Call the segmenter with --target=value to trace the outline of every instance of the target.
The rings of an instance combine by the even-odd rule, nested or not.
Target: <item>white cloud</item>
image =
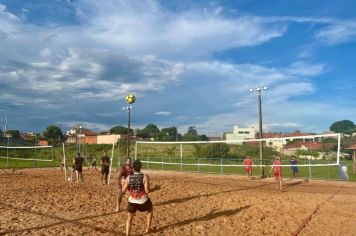
[[[210,10],[189,10],[182,12],[172,12],[162,7],[154,1],[110,1],[100,2],[91,0],[79,2],[77,10],[78,14],[87,24],[82,33],[88,38],[102,44],[110,45],[112,47],[119,48],[127,52],[142,55],[142,53],[168,56],[174,58],[194,58],[204,56],[210,56],[214,52],[232,48],[257,45],[268,41],[276,37],[281,37],[286,30],[286,25],[281,23],[275,24],[266,23],[263,19],[251,16],[242,16],[233,18],[225,17],[221,12],[221,7]]]
[[[324,72],[325,66],[326,65],[320,64],[314,64],[303,61],[298,61],[291,64],[290,67],[285,70],[287,72],[290,74],[300,76],[311,76],[309,77],[317,76]]]
[[[316,33],[315,35],[316,39],[327,44],[332,45],[344,43],[350,41],[355,41],[356,39],[356,24],[355,20],[349,21],[340,21],[323,28],[317,32]]]
[[[169,116],[173,113],[171,112],[164,111],[160,111],[155,113],[156,115],[165,116]]]

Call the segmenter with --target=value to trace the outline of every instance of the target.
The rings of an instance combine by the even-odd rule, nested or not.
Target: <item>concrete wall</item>
[[[122,139],[122,135],[98,135],[97,138],[97,144],[112,144],[114,141],[115,143],[119,140]]]

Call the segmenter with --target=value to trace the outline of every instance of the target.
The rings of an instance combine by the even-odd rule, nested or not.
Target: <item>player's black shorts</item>
[[[102,166],[101,172],[103,173],[101,174],[109,174],[109,166]]]
[[[81,174],[82,170],[82,166],[74,166],[74,170],[80,172]]]
[[[128,204],[127,211],[131,213],[135,213],[138,209],[141,212],[149,211],[152,210],[153,206],[151,201],[149,197],[148,200],[143,204],[137,204],[128,202]]]
[[[96,166],[96,162],[95,161],[91,163],[91,166],[94,167]]]

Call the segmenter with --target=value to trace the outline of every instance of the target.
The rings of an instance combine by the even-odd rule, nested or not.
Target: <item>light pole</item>
[[[263,139],[262,119],[262,98],[261,94],[263,90],[264,91],[268,89],[268,87],[259,87],[257,88],[248,90],[251,91],[249,92],[255,93],[258,95],[258,99],[259,117],[259,138],[262,139]],[[265,177],[264,171],[263,160],[263,143],[261,140],[259,144],[260,158],[260,177],[263,178]]]
[[[127,156],[129,159],[130,155],[130,133],[131,117],[131,110],[134,108],[131,106],[125,106],[127,107],[123,107],[122,110],[124,110],[128,112],[128,127],[127,142]]]

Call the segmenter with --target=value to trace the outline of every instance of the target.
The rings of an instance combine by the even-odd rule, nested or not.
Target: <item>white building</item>
[[[226,141],[239,140],[251,139],[255,139],[256,135],[256,130],[254,126],[252,126],[249,128],[239,128],[238,126],[234,126],[233,131],[232,133],[226,133]]]

